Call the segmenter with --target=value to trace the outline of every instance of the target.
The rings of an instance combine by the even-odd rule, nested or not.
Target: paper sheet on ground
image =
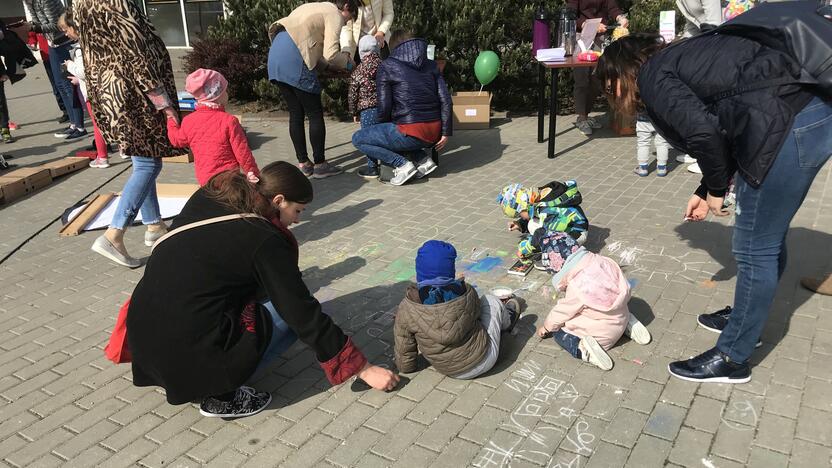
[[[110,201],[106,207],[100,211],[96,217],[85,226],[84,231],[100,229],[108,227],[117,208],[120,196],[115,196]],[[176,216],[181,212],[189,197],[159,197],[160,211],[163,219],[168,219]],[[85,207],[81,206],[72,211],[67,218],[70,223]],[[141,213],[139,213],[136,218],[135,223],[141,222]]]

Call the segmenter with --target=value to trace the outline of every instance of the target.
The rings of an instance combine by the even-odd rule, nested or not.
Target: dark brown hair
[[[345,5],[349,8],[348,9],[352,16],[353,20],[357,19],[358,13],[358,4],[356,0],[331,0],[336,6],[339,10],[343,10]]]
[[[271,201],[277,194],[282,194],[287,201],[306,204],[313,200],[313,188],[308,178],[293,164],[283,161],[278,161],[265,166],[260,172],[259,182],[255,184],[250,183],[245,176],[237,170],[231,170],[220,173],[212,177],[205,186],[207,192],[209,196],[239,213],[255,213],[268,218],[273,217],[276,213]]]
[[[412,31],[402,29],[398,29],[393,31],[390,37],[389,44],[389,49],[392,50],[397,47],[401,43],[411,39],[414,37]]]
[[[624,115],[634,115],[641,107],[637,84],[638,73],[641,67],[653,54],[662,49],[665,45],[664,39],[660,35],[641,33],[637,33],[618,39],[605,48],[603,55],[599,59],[595,74],[600,81],[604,89],[611,106]]]

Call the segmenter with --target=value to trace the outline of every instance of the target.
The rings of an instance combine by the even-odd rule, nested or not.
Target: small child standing
[[[656,175],[662,177],[667,176],[667,165],[670,146],[667,142],[655,129],[652,123],[645,113],[639,113],[637,117],[636,127],[637,145],[637,155],[638,165],[633,172],[641,177],[645,177],[649,174],[648,167],[650,156],[651,143],[655,145],[656,149],[657,168]]]
[[[430,239],[419,248],[416,260],[417,285],[409,287],[397,311],[394,327],[396,364],[400,372],[409,373],[417,370],[416,361],[420,350],[423,355],[438,372],[458,379],[472,379],[486,372],[493,367],[499,354],[501,333],[511,331],[519,318],[521,306],[517,299],[511,298],[504,303],[493,295],[478,296],[475,290],[462,279],[455,278],[455,262],[458,254],[452,244]]]
[[[360,63],[351,74],[348,95],[349,112],[353,117],[355,123],[360,121],[361,129],[377,124],[377,103],[376,74],[381,61],[379,50],[378,41],[373,35],[365,35],[360,39],[358,52],[360,59]],[[359,177],[367,178],[377,178],[379,174],[378,161],[367,156],[367,166],[358,170]]]
[[[89,167],[102,169],[110,167],[108,159],[108,149],[107,144],[97,125],[91,105],[88,99],[88,92],[86,84],[85,70],[80,46],[73,46],[70,50],[70,55],[71,59],[65,62],[67,72],[71,75],[69,79],[77,88],[80,92],[80,97],[88,112],[93,125],[94,143],[96,154],[96,158],[89,163]],[[67,10],[58,20],[58,27],[71,39],[77,42],[79,38],[77,30],[77,26],[72,15],[71,11]]]
[[[225,112],[224,107],[228,103],[227,81],[219,72],[207,69],[197,69],[186,78],[186,89],[197,100],[196,111],[184,117],[180,125],[174,118],[168,118],[167,127],[169,140],[173,146],[181,148],[189,147],[193,153],[195,173],[199,184],[203,186],[215,175],[228,170],[235,169],[241,170],[253,182],[259,177],[259,171],[246,138],[245,132],[237,118]]]
[[[567,291],[564,297],[560,298],[538,330],[541,339],[551,335],[558,344],[573,356],[605,370],[612,370],[613,364],[607,352],[625,333],[639,344],[648,344],[651,339],[649,331],[629,311],[627,304],[630,297],[630,287],[618,264],[608,258],[588,251],[564,233],[552,233],[540,247],[549,270],[554,273],[552,284],[559,291]]]

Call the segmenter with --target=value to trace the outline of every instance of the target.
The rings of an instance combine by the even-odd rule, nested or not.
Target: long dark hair
[[[659,35],[643,33],[637,33],[618,39],[605,48],[603,55],[599,59],[595,74],[602,84],[611,106],[625,115],[633,115],[640,109],[640,101],[637,84],[638,73],[642,65],[655,53],[660,50],[666,45],[663,38]]]
[[[343,10],[345,5],[347,5],[353,19],[353,20],[357,19],[358,13],[358,4],[356,0],[331,0],[336,6],[339,10]]]
[[[283,161],[277,161],[266,166],[261,170],[258,184],[253,184],[238,170],[231,170],[220,173],[212,177],[205,186],[208,195],[238,213],[255,213],[267,218],[273,218],[277,213],[271,202],[276,195],[282,194],[287,201],[305,204],[311,202],[313,198],[313,188],[308,178],[293,164]]]

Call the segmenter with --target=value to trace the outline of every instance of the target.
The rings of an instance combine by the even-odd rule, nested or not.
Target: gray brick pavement
[[[473,381],[455,381],[429,369],[406,376],[410,382],[395,393],[355,392],[347,384],[331,389],[309,351],[298,344],[254,384],[274,395],[272,410],[236,422],[202,418],[192,405],[170,407],[159,390],[132,387],[128,366],[113,366],[101,355],[118,308],[143,274],[111,265],[88,250],[95,233],[60,239],[56,224],[41,232],[0,267],[0,464],[11,466],[474,466],[601,467],[626,466],[831,466],[832,454],[832,298],[811,295],[797,285],[798,277],[830,268],[828,256],[816,254],[831,245],[832,169],[824,168],[796,218],[790,236],[790,258],[760,350],[755,354],[754,381],[743,386],[697,385],[669,379],[666,362],[710,348],[717,336],[695,327],[695,315],[731,303],[736,269],[730,256],[730,217],[701,224],[680,224],[678,213],[697,181],[677,165],[666,179],[633,177],[634,140],[603,133],[587,142],[570,127],[568,118],[558,119],[558,159],[545,160],[545,146],[536,144],[534,118],[500,119],[491,130],[456,133],[438,171],[428,180],[397,188],[366,181],[351,173],[314,184],[317,196],[294,231],[301,242],[301,266],[309,285],[331,315],[375,361],[393,365],[389,315],[412,276],[416,247],[431,237],[453,241],[465,266],[477,250],[502,259],[504,267],[517,241],[493,201],[500,186],[509,182],[542,183],[554,178],[578,179],[592,226],[589,247],[621,262],[634,285],[631,308],[649,327],[655,340],[645,347],[626,341],[611,350],[616,368],[605,373],[569,357],[550,340],[541,341],[532,334],[554,301],[546,276],[534,271],[525,281],[505,275],[503,267],[487,272],[466,271],[469,281],[484,291],[495,285],[526,286],[528,310],[515,335],[505,338],[501,359],[491,373]],[[0,257],[8,253],[94,189],[120,190],[130,171],[118,158],[109,170],[83,170],[1,210]],[[83,144],[65,145],[52,138],[54,111],[42,77],[34,76],[9,90],[12,119],[23,124],[16,143],[2,147],[20,166],[54,159]],[[292,159],[285,121],[246,120],[246,126],[259,163]],[[353,124],[328,122],[328,158],[352,172],[362,164],[349,142]],[[193,182],[192,167],[167,163],[161,182]],[[127,232],[127,245],[138,255],[147,256],[139,228]],[[553,384],[558,392],[540,401],[529,400],[536,385]]]

